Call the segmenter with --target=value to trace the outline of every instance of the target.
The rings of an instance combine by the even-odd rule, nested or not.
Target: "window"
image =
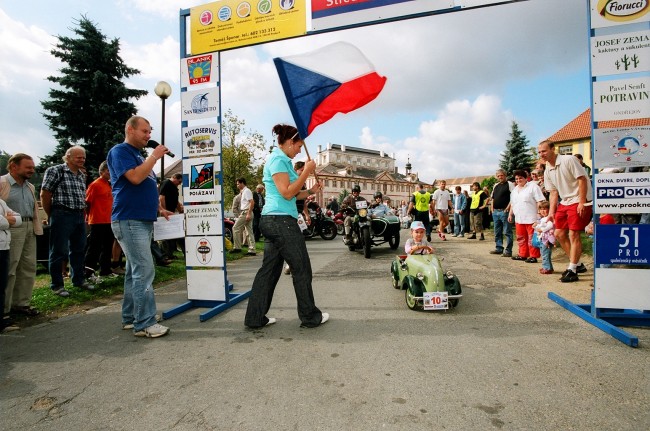
[[[572,155],[573,153],[573,146],[571,145],[567,145],[569,146],[562,146],[558,147],[558,154],[565,155]]]

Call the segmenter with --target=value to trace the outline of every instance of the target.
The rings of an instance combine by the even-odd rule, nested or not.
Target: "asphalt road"
[[[451,238],[446,242],[434,241],[445,267],[457,273],[465,290],[459,308],[446,312],[413,312],[406,307],[403,292],[391,288],[389,268],[395,254],[385,245],[374,249],[371,260],[347,250],[338,237],[335,241],[309,240],[317,305],[332,316],[329,323],[314,329],[300,329],[290,275],[281,278],[269,316],[279,318],[276,324],[253,332],[243,326],[246,301],[205,322],[198,322],[199,308],[165,321],[172,333],[157,340],[138,338],[120,328],[120,307],[118,303],[0,336],[0,428],[7,430],[484,430],[650,430],[650,329],[630,329],[640,340],[638,349],[628,347],[547,299],[549,290],[580,304],[589,301],[591,277],[587,274],[579,283],[564,285],[558,282],[559,275],[541,276],[537,266],[487,254],[493,246],[491,235],[485,242]],[[262,256],[239,260],[228,267],[229,278],[237,289],[248,289]],[[159,309],[164,311],[187,300],[184,280],[162,286],[156,292]]]

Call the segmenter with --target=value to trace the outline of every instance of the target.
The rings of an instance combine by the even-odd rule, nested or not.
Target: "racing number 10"
[[[621,230],[620,236],[623,242],[618,246],[622,248],[628,247],[630,243],[630,237],[627,231],[630,230],[632,231],[634,244],[633,245],[634,249],[639,247],[639,240],[638,227],[632,227],[634,228],[626,227],[622,227]]]

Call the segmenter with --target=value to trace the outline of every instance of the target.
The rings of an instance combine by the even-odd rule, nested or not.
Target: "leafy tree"
[[[105,159],[109,149],[116,143],[123,141],[125,121],[131,116],[137,113],[136,107],[130,100],[139,98],[147,94],[146,90],[128,89],[122,81],[141,72],[125,65],[119,54],[120,48],[119,39],[108,40],[89,19],[82,15],[81,20],[75,21],[76,27],[71,29],[78,37],[57,36],[58,42],[50,53],[65,64],[59,76],[48,76],[48,80],[57,85],[49,91],[49,100],[40,101],[45,111],[43,115],[58,142],[53,154],[43,157],[38,167],[41,171],[54,164],[59,164],[67,148],[72,145],[82,145],[86,150],[86,167],[94,176],[100,163]]]
[[[492,190],[494,186],[498,181],[496,177],[492,176],[493,177],[485,178],[481,183],[481,188],[483,188],[487,186],[490,189],[488,190]]]
[[[222,120],[222,151],[221,155],[224,202],[224,207],[228,210],[233,198],[239,191],[236,186],[236,179],[242,177],[246,179],[248,185],[251,190],[262,180],[262,165],[267,154],[265,138],[258,132],[245,129],[245,120],[241,119],[232,113],[229,108],[224,114]]]
[[[338,201],[340,205],[350,193],[347,189],[343,189],[339,194],[339,195]]]
[[[510,139],[506,143],[506,149],[499,164],[500,168],[506,171],[509,178],[516,169],[524,169],[530,171],[532,166],[534,165],[534,160],[528,140],[520,129],[517,123],[513,121],[510,135]]]
[[[3,150],[0,150],[0,175],[4,175],[8,173],[8,161],[11,156],[10,154]]]

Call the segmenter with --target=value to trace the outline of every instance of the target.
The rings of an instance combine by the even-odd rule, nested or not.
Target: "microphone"
[[[149,140],[146,147],[154,149],[160,145],[161,144],[154,140]],[[166,154],[172,158],[175,158],[175,155],[170,151],[169,150]]]

